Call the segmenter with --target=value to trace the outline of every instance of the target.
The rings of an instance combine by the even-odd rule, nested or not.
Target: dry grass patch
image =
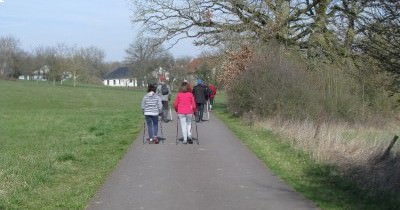
[[[399,126],[394,123],[389,124],[384,128],[378,128],[371,126],[355,125],[339,122],[334,123],[328,122],[316,123],[312,121],[297,121],[283,120],[280,118],[271,118],[265,121],[254,123],[255,126],[272,130],[277,134],[283,137],[294,147],[307,152],[315,161],[335,166],[341,174],[357,182],[361,187],[376,190],[376,192],[383,190],[394,192],[398,192],[400,188],[400,145],[398,142],[391,150],[391,154],[385,159],[379,162],[379,159],[384,153],[393,137],[399,129]]]

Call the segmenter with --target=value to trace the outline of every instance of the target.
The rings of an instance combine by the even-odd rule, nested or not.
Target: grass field
[[[18,82],[0,80],[0,209],[84,209],[87,202],[94,194],[138,134],[142,127],[143,118],[140,109],[140,101],[145,92],[128,89],[93,87],[54,86],[46,83]]]

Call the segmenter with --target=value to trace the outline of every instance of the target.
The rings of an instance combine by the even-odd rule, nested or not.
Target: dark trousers
[[[198,121],[203,120],[204,104],[202,103],[196,103],[197,108],[196,106],[197,112],[196,110],[197,114],[196,117],[196,121]]]
[[[163,105],[162,112],[162,120],[165,121],[163,122],[168,121],[169,107],[169,101],[162,101],[162,107]]]
[[[146,115],[145,114],[145,119],[147,123],[148,129],[149,138],[157,137],[158,131],[158,116]]]

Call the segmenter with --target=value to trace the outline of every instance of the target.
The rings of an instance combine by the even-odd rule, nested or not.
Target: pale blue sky
[[[132,24],[130,20],[131,11],[126,0],[0,0],[0,37],[7,36],[11,36],[20,40],[22,49],[29,51],[40,46],[55,46],[59,43],[63,43],[69,46],[87,47],[94,46],[103,50],[106,54],[106,61],[122,61],[125,56],[125,50],[135,38],[137,29]],[[170,50],[175,57],[190,56],[195,56],[200,54],[202,48],[193,46],[188,39]]]

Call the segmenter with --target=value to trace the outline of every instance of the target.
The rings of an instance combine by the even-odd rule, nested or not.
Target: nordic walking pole
[[[199,144],[199,138],[198,131],[197,122],[195,119],[194,123],[195,121],[196,136],[197,144]],[[193,121],[192,120],[192,122],[193,122]]]
[[[169,106],[169,110],[170,118],[171,122],[173,120],[172,117],[172,111],[171,106]]]
[[[145,138],[146,128],[146,121],[144,121],[144,125],[143,134],[143,143],[144,145],[147,141],[146,136]]]
[[[207,106],[206,104],[207,108],[207,116],[208,118],[206,119],[210,120],[209,109],[209,101],[207,101]]]
[[[177,124],[176,137],[176,145],[178,145],[179,141],[178,136],[179,128],[178,130],[179,124],[178,120],[179,121],[178,117],[177,116]]]
[[[165,143],[164,142],[165,138],[164,140],[163,127],[163,121],[159,119],[160,128],[161,132],[161,136],[160,137],[162,138],[159,138],[159,142]]]

